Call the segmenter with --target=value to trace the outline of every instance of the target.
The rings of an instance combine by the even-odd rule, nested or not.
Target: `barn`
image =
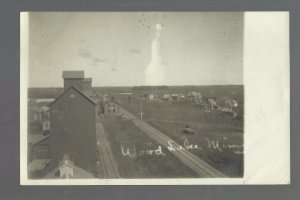
[[[97,172],[96,135],[96,104],[92,99],[87,96],[75,86],[70,86],[52,103],[50,105],[50,118],[51,126],[50,133],[51,155],[51,160],[50,167],[54,169],[65,154],[69,155],[70,159],[78,166],[92,173]]]

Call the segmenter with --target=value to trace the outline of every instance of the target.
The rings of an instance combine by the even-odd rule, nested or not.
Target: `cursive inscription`
[[[243,145],[241,144],[229,144],[227,139],[228,138],[224,137],[220,139],[215,139],[203,138],[204,142],[201,142],[201,146],[200,144],[192,143],[187,139],[185,138],[182,145],[180,145],[174,141],[172,140],[168,140],[167,142],[166,149],[171,152],[179,151],[192,150],[199,150],[208,149],[215,150],[221,152],[228,150],[232,151],[235,154],[243,154]],[[166,156],[161,146],[159,146],[155,149],[149,149],[149,148],[141,150],[137,150],[135,146],[131,147],[124,148],[121,144],[121,149],[122,155],[127,157],[134,158],[138,157],[139,156],[147,155]]]
[[[139,156],[148,155],[165,156],[167,155],[162,151],[162,147],[160,146],[159,145],[157,149],[149,149],[141,150],[137,150],[135,146],[132,148],[124,148],[123,145],[121,145],[121,149],[122,155],[127,157],[134,158],[138,157]]]

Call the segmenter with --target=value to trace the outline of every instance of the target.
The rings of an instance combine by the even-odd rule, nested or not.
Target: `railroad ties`
[[[118,169],[111,150],[110,145],[107,140],[105,135],[105,131],[101,123],[97,120],[96,127],[97,141],[98,157],[98,161],[97,166],[98,164],[99,177],[102,178],[119,178],[119,176]]]

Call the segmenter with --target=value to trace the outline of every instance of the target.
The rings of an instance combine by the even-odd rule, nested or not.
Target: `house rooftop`
[[[84,77],[84,71],[63,71],[62,75],[63,79],[83,79]]]
[[[50,135],[35,134],[30,134],[28,137],[28,143],[32,145],[34,145],[48,138],[49,136]]]

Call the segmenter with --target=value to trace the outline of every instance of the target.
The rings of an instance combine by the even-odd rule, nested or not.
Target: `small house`
[[[202,96],[200,92],[189,92],[187,95],[187,101],[192,103],[196,102],[200,102],[202,100]]]
[[[167,101],[171,100],[171,95],[169,94],[164,94],[161,99],[165,101]]]
[[[172,93],[171,98],[173,101],[177,101],[180,100],[180,95],[178,94],[173,94]]]
[[[32,105],[30,105],[28,109],[28,121],[31,122],[36,121],[40,121],[42,118],[42,114],[43,110],[39,107]]]
[[[227,101],[226,99],[224,103],[225,105],[225,106],[231,109],[238,107],[238,102],[234,99],[227,99]]]
[[[211,109],[212,110],[217,109],[221,109],[221,107],[216,101],[214,98],[208,98],[207,101]]]
[[[149,100],[154,100],[155,99],[155,95],[153,94],[149,94],[148,97]]]
[[[112,100],[108,100],[110,101],[106,101],[103,105],[103,114],[108,115],[113,115],[118,116],[122,114],[121,112],[121,108],[119,104]]]

